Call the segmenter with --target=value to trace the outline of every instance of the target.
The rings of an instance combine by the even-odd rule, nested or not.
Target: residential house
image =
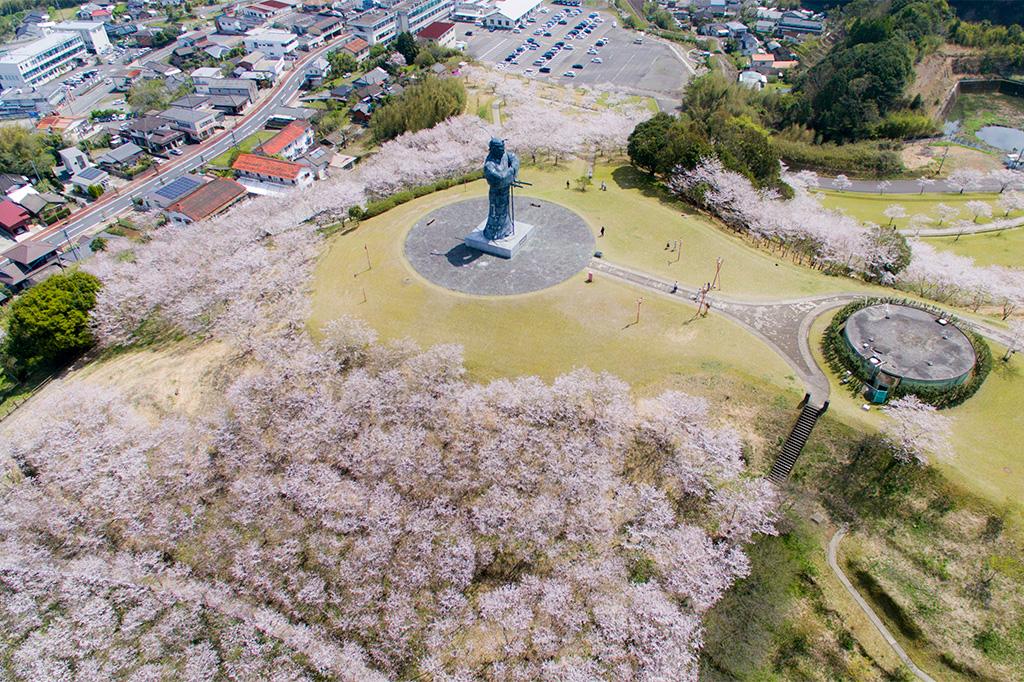
[[[177,224],[188,224],[208,218],[222,211],[245,196],[247,191],[244,186],[233,180],[226,178],[215,178],[166,208],[166,214],[171,221]]]
[[[185,133],[172,128],[170,121],[157,116],[146,116],[132,121],[126,132],[130,140],[151,153],[158,154],[165,154],[169,149],[181,146],[185,139]]]
[[[196,91],[201,94],[239,96],[243,97],[250,103],[254,102],[257,96],[258,87],[255,82],[245,79],[226,78],[222,79],[210,79],[205,83],[196,87]]]
[[[455,24],[444,21],[435,21],[416,33],[416,39],[423,42],[434,42],[442,46],[449,47],[453,46],[456,39]]]
[[[776,22],[762,19],[755,22],[754,29],[755,32],[761,34],[768,35],[774,32],[776,27]]]
[[[58,155],[65,174],[72,176],[94,165],[86,154],[81,150],[76,147],[70,147],[58,151]]]
[[[369,125],[374,107],[373,102],[358,102],[351,110],[351,116],[353,123],[365,126]]]
[[[218,33],[226,35],[242,35],[264,20],[251,17],[241,14],[229,14],[225,13],[216,17],[215,22]]]
[[[772,54],[758,53],[756,54],[750,55],[751,62],[750,69],[759,73],[766,75],[770,72],[772,63],[776,60]]]
[[[317,36],[324,41],[332,40],[340,35],[346,30],[344,22],[339,17],[331,16],[322,16],[317,18],[313,25],[309,27],[308,33],[313,36]]]
[[[809,35],[820,35],[824,29],[824,25],[821,21],[802,18],[798,18],[798,16],[791,16],[795,13],[786,12],[777,25],[777,30],[780,35],[798,40]]]
[[[266,127],[273,129],[280,129],[295,121],[306,122],[310,121],[316,114],[316,110],[304,107],[294,107],[280,106],[273,111],[268,119]]]
[[[149,79],[164,78],[171,76],[177,75],[182,73],[181,69],[176,66],[155,61],[148,61],[143,64],[143,78]]]
[[[795,60],[777,60],[772,63],[769,75],[780,77],[786,74],[790,70],[798,66],[799,62]]]
[[[328,169],[335,154],[333,150],[328,147],[320,145],[316,145],[304,153],[293,159],[298,163],[310,169],[316,179],[324,179],[328,173]]]
[[[213,108],[211,104],[209,95],[195,94],[187,94],[171,102],[169,106],[173,107],[189,109],[202,109],[209,110]]]
[[[92,132],[92,128],[85,117],[68,117],[56,115],[49,115],[41,118],[36,125],[37,131],[41,132],[61,134],[67,141],[78,142]]]
[[[744,71],[739,74],[738,79],[739,84],[754,90],[762,90],[767,84],[767,77],[760,73],[753,71]]]
[[[12,237],[27,231],[31,218],[30,213],[22,206],[9,199],[4,199],[0,204],[0,227]]]
[[[13,191],[25,186],[29,185],[28,179],[24,176],[8,173],[0,173],[0,194],[6,195]]]
[[[260,145],[256,150],[267,156],[281,156],[289,160],[293,160],[311,148],[315,141],[315,133],[313,127],[304,121],[292,121],[273,137]]]
[[[261,185],[268,183],[286,188],[306,186],[313,181],[312,171],[308,168],[296,163],[267,157],[249,153],[241,153],[232,166],[240,179],[250,181]]]
[[[357,37],[345,44],[341,49],[351,55],[359,62],[363,61],[369,56],[370,46],[364,39]]]
[[[757,52],[760,47],[760,42],[752,33],[743,33],[737,40],[737,47],[740,53],[744,56],[750,56]]]
[[[176,107],[172,107],[159,113],[160,117],[169,121],[172,129],[184,132],[191,142],[198,143],[213,135],[217,129],[222,127],[223,113],[219,111],[204,108],[194,109],[188,109]]]
[[[261,23],[266,21],[290,8],[288,5],[278,0],[264,0],[261,2],[255,3],[241,9],[238,13],[244,17],[255,20]]]
[[[59,256],[60,246],[41,241],[26,239],[4,252],[2,256],[9,261],[0,267],[0,284],[4,284],[15,291],[19,291],[40,281],[50,274],[53,263]]]
[[[216,43],[211,43],[202,47],[202,50],[207,54],[215,59],[221,60],[232,50],[226,46]]]
[[[307,63],[305,67],[304,78],[304,86],[310,88],[315,88],[320,86],[326,80],[330,73],[330,65],[327,59],[323,56],[318,56]]]
[[[23,207],[33,216],[42,221],[48,223],[53,221],[49,217],[59,211],[67,204],[67,200],[59,194],[49,192],[27,194],[18,203]]]
[[[131,142],[127,142],[100,155],[96,159],[98,166],[109,172],[122,173],[139,163],[139,162],[146,153],[141,147]]]
[[[382,67],[377,67],[364,74],[352,83],[357,88],[372,85],[382,85],[388,81],[389,75]]]
[[[357,87],[354,92],[357,99],[361,101],[374,102],[384,99],[388,94],[383,85],[376,84]]]
[[[748,32],[747,26],[741,22],[735,21],[730,21],[725,23],[725,27],[727,28],[730,37],[737,38]]]
[[[711,23],[701,26],[698,30],[699,34],[713,37],[724,38],[729,37],[729,31],[725,24],[719,23]]]
[[[204,176],[190,175],[183,175],[154,190],[149,192],[142,197],[142,206],[147,209],[164,209],[187,196],[203,185],[207,180]]]
[[[355,89],[352,85],[346,84],[342,84],[330,90],[330,95],[332,99],[343,101],[347,101],[353,93]]]
[[[142,73],[141,69],[136,68],[128,70],[125,74],[112,77],[113,83],[113,92],[127,92],[131,86],[141,79]]]
[[[105,189],[109,186],[110,176],[106,171],[96,167],[91,167],[83,170],[72,176],[69,182],[86,195],[90,186],[99,186]]]

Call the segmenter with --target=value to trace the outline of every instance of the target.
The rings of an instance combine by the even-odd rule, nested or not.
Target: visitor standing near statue
[[[516,186],[520,163],[518,157],[512,152],[506,151],[504,141],[498,138],[491,138],[489,146],[489,152],[484,164],[484,176],[489,185],[489,208],[487,220],[484,230],[484,237],[489,240],[501,240],[513,234],[514,228],[511,189]]]

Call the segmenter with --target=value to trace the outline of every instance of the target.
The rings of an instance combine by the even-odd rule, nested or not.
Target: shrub
[[[95,304],[97,293],[101,285],[97,277],[83,272],[76,271],[51,276],[18,298],[11,304],[6,341],[6,352],[24,367],[55,364],[72,358],[90,347],[93,339],[89,324],[89,312]]]
[[[982,337],[953,320],[952,324],[967,336],[975,351],[976,363],[970,376],[961,384],[951,387],[926,387],[908,386],[901,382],[890,394],[891,399],[913,394],[923,401],[941,409],[957,406],[973,396],[984,382],[992,368],[992,356],[988,345]],[[904,299],[888,299],[870,298],[852,302],[841,309],[834,317],[825,331],[821,343],[822,352],[832,371],[839,375],[848,371],[864,385],[870,384],[871,378],[866,372],[860,358],[844,339],[842,329],[847,319],[855,312],[863,308],[881,303],[890,303],[928,309],[918,303]]]
[[[90,247],[91,251],[96,252],[105,251],[107,247],[107,240],[102,237],[95,237],[90,243]]]
[[[906,139],[929,137],[938,133],[938,127],[931,117],[910,111],[896,111],[888,114],[873,130],[874,137]]]
[[[832,173],[851,173],[876,177],[890,177],[902,173],[905,169],[898,154],[884,143],[869,141],[841,145],[833,144],[815,144],[776,135],[773,139],[773,144],[780,158],[794,168],[812,169]]]

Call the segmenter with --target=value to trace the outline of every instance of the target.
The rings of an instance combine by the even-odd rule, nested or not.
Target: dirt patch
[[[932,173],[938,170],[941,162],[941,174],[944,178],[953,170],[965,168],[988,172],[1002,167],[999,158],[995,155],[978,150],[954,145],[937,145],[932,141],[925,140],[912,142],[905,144],[901,152],[901,160],[909,170],[917,170],[930,169]],[[946,158],[944,164],[942,161],[944,154]]]
[[[954,63],[973,52],[969,49],[947,44],[941,51],[930,54],[915,66],[915,78],[908,90],[907,97],[912,98],[920,93],[926,114],[936,118],[951,89],[958,80],[971,76],[954,72]]]

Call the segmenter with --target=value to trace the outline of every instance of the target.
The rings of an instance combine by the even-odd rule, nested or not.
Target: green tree
[[[403,55],[407,64],[413,64],[419,51],[415,38],[411,33],[406,31],[398,34],[395,40],[394,46],[396,51]]]
[[[661,163],[661,152],[668,130],[675,120],[671,115],[660,112],[651,118],[637,125],[628,138],[627,152],[632,164],[638,168],[653,174],[659,170]]]
[[[438,78],[431,76],[410,87],[401,95],[392,99],[374,112],[370,127],[375,140],[379,142],[391,139],[405,132],[412,132],[431,127],[444,120],[461,112],[465,106],[466,94],[464,86],[458,78]]]
[[[41,176],[48,174],[56,162],[56,150],[66,147],[60,135],[38,133],[19,126],[3,124],[0,128],[0,167],[6,172],[33,177],[38,172]]]
[[[593,184],[591,177],[587,174],[583,174],[576,179],[577,189],[582,192],[586,192],[587,188]]]
[[[89,185],[87,191],[90,197],[94,199],[98,199],[104,192],[103,186],[97,185]]]
[[[106,251],[107,247],[107,240],[102,237],[95,237],[90,243],[90,250],[94,252]]]
[[[51,365],[69,360],[89,348],[94,343],[89,324],[89,312],[96,304],[96,295],[101,286],[100,281],[92,275],[79,271],[75,271],[50,277],[15,299],[10,308],[5,346],[6,353],[26,369],[39,365]]]
[[[354,72],[358,67],[358,62],[352,55],[342,50],[338,50],[328,54],[327,59],[333,76],[337,77],[347,73]]]
[[[142,113],[153,110],[162,110],[167,108],[170,102],[172,94],[160,79],[141,81],[130,87],[126,101],[133,112]]]

